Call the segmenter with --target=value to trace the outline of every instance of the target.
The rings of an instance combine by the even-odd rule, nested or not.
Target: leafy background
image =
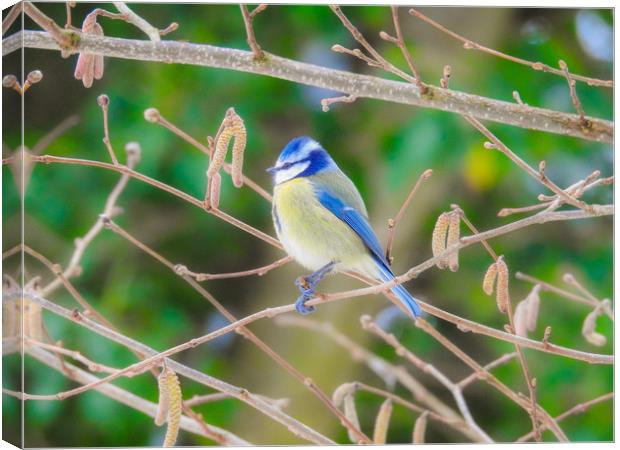
[[[305,133],[318,139],[356,183],[368,205],[374,227],[385,243],[388,219],[395,214],[418,175],[427,168],[435,170],[400,225],[395,244],[395,271],[400,273],[430,256],[430,236],[436,216],[457,202],[480,229],[493,228],[516,218],[496,218],[498,209],[534,203],[542,187],[497,152],[484,150],[482,137],[461,118],[448,113],[364,99],[322,113],[319,101],[333,93],[276,79],[220,69],[107,59],[105,78],[87,90],[72,75],[76,57],[62,59],[54,52],[26,49],[24,72],[39,68],[45,77],[25,98],[25,144],[30,146],[65,117],[78,113],[81,123],[48,148],[49,154],[106,160],[97,96],[105,92],[110,98],[111,140],[120,156],[125,143],[138,140],[144,152],[138,170],[200,198],[205,189],[205,156],[164,129],[143,120],[143,110],[156,106],[165,117],[202,141],[215,133],[227,107],[233,106],[246,122],[249,139],[244,172],[267,188],[271,183],[265,171],[289,139]],[[109,231],[103,231],[87,251],[82,262],[83,273],[75,282],[82,294],[125,333],[161,351],[223,325],[226,321],[174,274]],[[562,57],[573,72],[607,79],[612,77],[612,10],[461,8],[422,8],[424,13],[467,37],[507,53],[553,65]],[[171,260],[203,272],[237,271],[266,264],[282,256],[279,251],[186,203],[134,180],[119,199],[124,212],[116,221]],[[463,50],[460,44],[400,10],[404,34],[424,80],[437,85],[444,64],[453,66],[453,88],[511,102],[513,89],[530,105],[572,112],[566,80],[480,53]],[[75,238],[84,234],[96,219],[118,174],[91,168],[55,165],[35,167],[25,199],[25,242],[61,265],[68,261]],[[601,299],[612,295],[612,219],[604,219],[554,223],[522,230],[491,241],[496,251],[505,254],[512,272],[523,271],[558,285],[564,272],[570,271]],[[93,391],[65,401],[26,403],[26,446],[114,446],[159,445],[165,433],[148,418]],[[313,395],[248,342],[233,334],[177,356],[178,361],[261,394],[292,400],[287,412],[345,444],[347,434]],[[334,43],[355,47],[350,35],[326,6],[271,6],[254,21],[257,37],[265,50],[286,57],[342,69],[390,77],[346,56],[329,51]],[[383,381],[326,338],[316,334],[261,321],[250,327],[328,393],[346,381],[358,380],[384,388]],[[389,317],[388,303],[380,295],[324,305],[312,318],[329,321],[360,344],[401,365],[393,351],[362,331],[358,320],[362,314],[381,315],[385,324],[409,348],[457,380],[470,371],[406,319]],[[566,186],[599,168],[605,177],[612,174],[612,146],[490,123],[491,130],[531,165],[546,159],[549,177]],[[429,270],[407,286],[415,295],[451,312],[501,329],[505,320],[479,286],[489,258],[481,247],[470,247],[462,253],[459,273]],[[553,415],[611,390],[613,369],[525,351],[532,373],[538,380],[539,402]],[[181,27],[168,38],[245,49],[245,35],[238,5],[134,5],[137,12],[161,29],[175,20]],[[206,282],[204,286],[238,316],[294,301],[297,293],[293,281],[304,270],[293,263],[261,277]],[[465,392],[476,421],[497,441],[510,441],[531,429],[527,414],[481,381]],[[224,427],[257,444],[288,444],[301,442],[282,427],[233,399],[198,407],[208,422]],[[611,342],[601,349],[591,346],[579,334],[587,308],[543,293],[538,329],[530,335],[540,339],[545,326],[552,325],[554,343],[589,351],[612,352]],[[129,352],[49,313],[44,319],[52,337],[104,364],[121,367],[135,360]],[[246,188],[239,190],[224,176],[221,206],[225,211],[273,235],[269,204]],[[379,30],[393,30],[388,7],[345,7],[347,15],[388,59],[404,67],[398,48],[377,38]],[[562,423],[570,439],[580,441],[612,440],[612,406],[609,401]],[[454,326],[437,321],[433,324],[483,364],[513,349],[509,344],[457,331]],[[19,203],[12,174],[3,166],[4,250],[19,242]],[[25,359],[26,392],[51,393],[72,388],[72,383],[39,363]],[[612,90],[577,84],[578,93],[588,115],[612,119]],[[14,92],[3,92],[3,142],[13,149],[19,145],[19,98]],[[415,415],[395,405],[388,442],[410,442]],[[117,381],[119,385],[156,402],[156,384],[149,374]],[[4,439],[18,440],[17,401],[3,395]],[[369,434],[381,399],[360,393],[358,403],[363,429]],[[496,370],[500,379],[518,391],[527,392],[517,361]],[[140,32],[127,24],[101,18],[106,35],[144,39]],[[431,423],[427,437],[429,442],[455,442],[462,437]],[[325,281],[321,289],[328,292],[356,286],[352,281],[338,275]],[[37,4],[60,24],[65,24],[64,4]],[[73,13],[76,24],[96,6],[113,10],[111,4],[79,4]],[[611,189],[590,190],[585,198],[591,202],[612,202]],[[18,355],[5,357],[4,379],[17,377]],[[210,441],[181,431],[179,445],[209,445]],[[19,52],[4,58],[5,73],[19,73]],[[527,295],[530,285],[512,280],[512,297],[516,301]],[[449,404],[451,396],[429,378],[411,369]],[[36,262],[27,259],[26,273],[51,278]],[[190,381],[183,380],[184,397],[207,391]],[[69,295],[59,290],[52,298],[67,307],[75,307]],[[601,317],[599,331],[611,337],[613,323]],[[16,275],[18,257],[5,262],[5,273]],[[398,385],[394,391],[408,398],[408,393]]]

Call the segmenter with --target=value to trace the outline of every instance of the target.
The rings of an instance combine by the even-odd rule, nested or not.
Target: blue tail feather
[[[391,289],[391,291],[412,314],[414,318],[418,317],[422,314],[422,310],[414,297],[401,285],[398,285]],[[380,272],[380,277],[382,281],[387,282],[393,280],[395,277],[390,268],[380,261],[375,261]]]

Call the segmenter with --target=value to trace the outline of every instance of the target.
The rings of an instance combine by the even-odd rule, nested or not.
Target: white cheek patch
[[[309,160],[305,162],[296,164],[287,169],[283,170],[278,170],[275,176],[275,183],[279,184],[294,178],[305,170],[309,167],[311,163]]]

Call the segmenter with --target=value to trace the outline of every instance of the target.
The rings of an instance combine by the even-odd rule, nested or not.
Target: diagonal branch
[[[528,66],[535,70],[539,70],[561,76],[565,76],[563,71],[539,62],[532,62],[497,51],[481,45],[462,36],[448,29],[442,25],[413,8],[408,11],[412,15],[419,18],[430,25],[448,35],[462,42],[465,49],[474,49],[489,54],[520,64]],[[579,75],[571,75],[576,80],[581,81],[593,86],[613,87],[613,80],[602,80]]]

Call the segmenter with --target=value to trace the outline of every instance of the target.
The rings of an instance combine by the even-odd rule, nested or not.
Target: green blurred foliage
[[[430,256],[430,237],[436,216],[457,202],[479,229],[490,229],[518,218],[497,218],[498,209],[532,204],[544,189],[500,154],[483,148],[484,139],[460,117],[448,113],[364,99],[322,113],[319,100],[333,93],[268,77],[211,68],[107,59],[105,77],[88,90],[72,77],[76,56],[62,60],[56,52],[26,49],[24,70],[41,69],[45,77],[25,98],[25,143],[30,146],[68,115],[78,114],[81,122],[46,149],[49,154],[107,161],[97,95],[109,95],[111,140],[119,156],[128,141],[138,141],[143,149],[139,171],[199,198],[204,194],[206,161],[203,154],[163,128],[144,121],[142,112],[149,106],[202,142],[215,133],[227,108],[233,106],[245,121],[248,132],[245,173],[266,188],[271,183],[265,171],[289,139],[305,133],[321,141],[361,190],[380,238],[385,240],[387,219],[395,214],[419,174],[428,167],[434,170],[400,225],[395,244],[395,270],[399,273]],[[163,266],[115,234],[105,230],[86,251],[76,283],[82,295],[126,334],[161,351],[226,324],[205,300]],[[282,255],[264,243],[166,193],[132,179],[119,202],[125,212],[116,219],[128,231],[172,261],[201,272],[239,271],[268,263]],[[463,35],[504,52],[553,65],[562,57],[574,72],[602,78],[612,77],[612,63],[595,59],[579,43],[576,30],[577,10],[449,8],[429,8],[422,11]],[[452,88],[511,102],[514,89],[527,104],[572,112],[566,80],[470,50],[401,11],[402,27],[423,78],[436,85],[445,64],[453,66]],[[599,298],[612,298],[612,220],[604,219],[538,225],[491,241],[496,252],[505,254],[512,272],[522,271],[557,285],[568,270]],[[93,225],[118,174],[98,169],[64,165],[38,166],[34,169],[25,200],[25,241],[53,261],[66,265],[75,240]],[[159,445],[164,434],[148,417],[93,392],[61,402],[27,402],[25,414],[26,446],[108,446]],[[309,392],[239,335],[231,335],[175,357],[197,369],[265,395],[290,398],[289,413],[345,444],[346,433]],[[392,78],[344,55],[331,53],[330,45],[354,46],[352,38],[326,6],[271,6],[255,20],[256,37],[265,50],[291,59]],[[329,393],[343,382],[358,380],[384,388],[384,382],[324,336],[259,321],[252,329]],[[599,168],[605,177],[613,174],[611,146],[491,123],[490,129],[529,164],[546,159],[548,176],[566,186]],[[470,247],[462,253],[459,273],[429,270],[408,285],[413,294],[453,313],[502,329],[506,320],[479,285],[490,258],[481,247]],[[531,371],[537,379],[539,402],[553,415],[612,389],[612,367],[591,365],[526,350]],[[135,5],[135,10],[160,29],[175,20],[181,27],[167,38],[245,49],[245,34],[238,6],[176,5]],[[295,300],[294,280],[304,270],[292,264],[264,276],[207,282],[203,285],[238,316]],[[531,429],[528,415],[481,381],[465,392],[476,421],[497,441],[510,441]],[[206,420],[256,443],[283,444],[300,442],[282,427],[236,401],[226,400],[196,408]],[[544,292],[536,338],[550,325],[553,343],[594,352],[612,353],[612,343],[596,349],[579,334],[587,308]],[[359,343],[394,363],[402,363],[392,350],[360,330],[359,315],[381,313],[389,304],[378,296],[323,306],[314,317],[330,321]],[[136,359],[130,352],[51,314],[44,315],[51,337],[101,363],[122,368]],[[466,367],[408,321],[396,319],[389,328],[408,347],[456,380],[470,373]],[[221,206],[228,213],[273,235],[269,204],[248,189],[235,189],[224,176]],[[348,7],[344,11],[374,45],[393,62],[405,67],[398,49],[378,37],[379,30],[392,30],[390,11],[384,7]],[[613,435],[611,403],[605,403],[563,423],[569,438],[581,441],[610,441]],[[434,325],[482,364],[514,349],[506,343],[460,332],[451,325],[435,320]],[[19,243],[19,201],[11,172],[3,166],[4,249]],[[51,393],[74,386],[64,376],[26,359],[26,392]],[[612,118],[612,90],[576,85],[586,112],[594,117]],[[4,92],[4,143],[13,149],[19,144],[19,122],[17,94]],[[415,415],[396,405],[388,441],[409,443]],[[149,374],[118,380],[117,384],[156,402],[156,381]],[[360,393],[357,402],[364,431],[370,433],[381,399]],[[17,439],[19,418],[14,400],[3,396],[5,438]],[[495,370],[499,378],[517,391],[527,392],[517,361]],[[106,35],[143,39],[141,32],[122,22],[100,19]],[[431,422],[428,429],[429,442],[456,442],[463,437]],[[332,277],[322,286],[326,292],[357,286],[343,277]],[[612,202],[610,188],[588,191],[585,200],[598,203]],[[44,4],[38,7],[64,25],[64,4]],[[76,24],[94,7],[114,8],[109,4],[78,4],[73,15]],[[531,286],[513,279],[511,294],[515,302],[525,297]],[[210,441],[181,431],[180,445],[208,445]],[[412,370],[449,404],[451,396],[429,378]],[[19,371],[18,357],[5,358],[5,380]],[[207,392],[202,386],[183,380],[184,397]],[[39,264],[27,258],[27,276],[39,274],[50,280]],[[58,290],[52,299],[69,308],[76,307],[69,295]],[[5,57],[5,67],[18,74],[18,53]],[[611,337],[614,325],[605,317],[599,320],[600,332]],[[593,14],[611,26],[611,10],[588,10]],[[5,272],[17,275],[16,262],[6,261]],[[410,395],[398,385],[395,392],[409,399]]]

